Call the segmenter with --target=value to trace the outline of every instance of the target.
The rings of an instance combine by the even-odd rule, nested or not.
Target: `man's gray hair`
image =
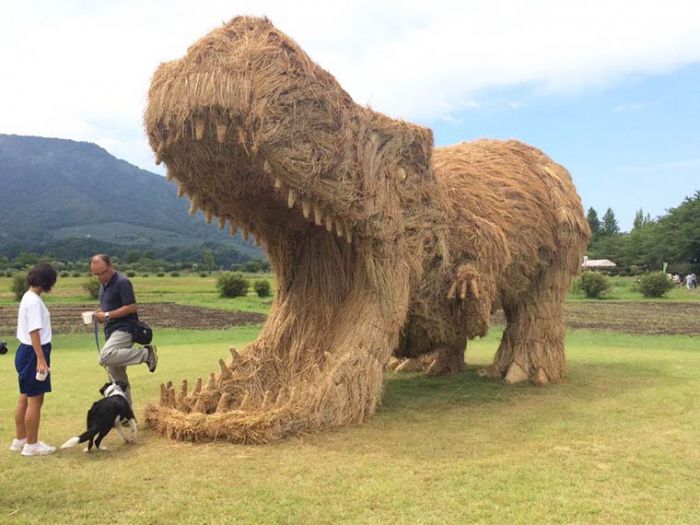
[[[113,265],[111,259],[109,255],[103,253],[99,253],[92,256],[90,261],[91,263],[97,260],[102,260],[105,264],[109,265]]]

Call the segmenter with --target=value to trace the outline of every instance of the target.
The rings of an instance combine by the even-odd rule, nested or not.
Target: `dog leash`
[[[97,316],[95,315],[93,318],[93,328],[96,346],[98,353],[98,358],[101,351],[99,343],[99,333]],[[115,382],[109,371],[108,367],[101,363],[99,364],[104,368],[109,380],[113,385]]]

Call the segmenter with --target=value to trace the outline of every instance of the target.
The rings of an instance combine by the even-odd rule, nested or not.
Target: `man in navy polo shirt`
[[[143,363],[147,364],[150,372],[154,372],[157,366],[158,360],[155,345],[148,345],[141,347],[133,346],[133,334],[135,323],[138,319],[136,301],[132,285],[128,278],[116,271],[109,256],[104,254],[97,254],[92,257],[90,263],[90,269],[92,273],[101,283],[99,295],[100,308],[95,314],[99,322],[104,324],[105,335],[106,341],[100,353],[100,363],[108,368],[109,374],[114,381],[121,380],[129,384],[126,366]],[[132,403],[130,385],[126,392],[127,399]]]

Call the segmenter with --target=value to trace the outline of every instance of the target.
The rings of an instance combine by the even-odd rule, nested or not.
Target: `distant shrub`
[[[126,274],[127,277],[132,278],[136,276],[136,272],[132,271],[127,271]]]
[[[589,298],[599,298],[606,294],[611,288],[611,284],[606,276],[596,271],[585,271],[574,281],[574,290],[579,293],[583,292],[585,296]]]
[[[221,297],[233,297],[246,296],[249,284],[247,280],[242,275],[229,272],[220,275],[217,280],[216,286]]]
[[[142,273],[142,277],[147,278],[145,277],[149,277],[149,274],[148,273],[144,273],[143,275]]]
[[[62,272],[60,275],[61,278],[66,278],[70,276],[71,275],[67,272]]]
[[[203,278],[204,278],[208,276],[209,275],[205,272],[203,272],[198,275]]]
[[[73,272],[72,275],[72,277],[77,278],[77,277],[81,277],[81,273],[79,272]]]
[[[166,275],[162,272],[158,272],[157,275],[157,277],[163,277]]]
[[[93,299],[98,299],[99,296],[100,284],[99,280],[95,278],[91,278],[82,284],[82,286],[87,292],[89,296]]]
[[[11,278],[13,276],[13,272],[9,270],[5,272],[5,276],[9,278]]]
[[[663,272],[650,272],[641,276],[638,281],[636,287],[645,297],[661,297],[674,287],[674,283],[668,279],[666,274]]]
[[[29,290],[29,284],[27,280],[27,276],[23,274],[18,274],[14,276],[11,285],[11,290],[13,293],[16,301],[21,301],[22,297],[27,290]]]
[[[170,275],[172,277],[179,277],[180,275],[180,273],[178,272],[171,272]]]
[[[256,280],[253,285],[255,291],[259,297],[269,297],[271,294],[271,287],[269,281],[264,279]]]

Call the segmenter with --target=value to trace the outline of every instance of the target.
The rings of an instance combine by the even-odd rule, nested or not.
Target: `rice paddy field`
[[[382,403],[373,419],[361,425],[308,434],[267,446],[170,442],[142,427],[137,445],[124,445],[113,432],[104,440],[110,451],[86,454],[77,447],[44,458],[26,458],[6,450],[14,434],[13,410],[17,399],[13,333],[0,327],[0,339],[11,342],[11,353],[0,357],[0,460],[0,523],[308,523],[700,523],[697,494],[700,483],[700,350],[696,291],[674,290],[669,298],[652,302],[670,309],[692,308],[678,325],[696,327],[683,333],[664,320],[662,334],[631,328],[653,324],[660,311],[645,309],[635,296],[613,296],[609,300],[593,302],[579,317],[585,319],[602,305],[612,305],[601,320],[632,310],[624,323],[570,329],[567,336],[568,375],[564,383],[540,388],[527,385],[510,386],[478,377],[476,369],[489,363],[496,350],[501,328],[496,324],[487,337],[470,343],[467,350],[468,373],[432,379],[419,373],[387,375]],[[84,429],[86,413],[106,376],[99,366],[91,334],[76,327],[54,336],[53,391],[46,399],[39,438],[56,446]],[[156,335],[161,361],[153,375],[143,365],[130,368],[137,418],[147,403],[158,400],[160,382],[207,376],[231,344],[241,348],[259,333],[259,323],[212,329],[159,328]],[[264,313],[270,298],[217,299],[211,277],[134,278],[137,296],[144,305],[168,302]],[[50,310],[90,303],[77,278],[62,279],[47,300]],[[1,308],[13,308],[8,278],[0,279]],[[568,308],[590,303],[573,297]]]

